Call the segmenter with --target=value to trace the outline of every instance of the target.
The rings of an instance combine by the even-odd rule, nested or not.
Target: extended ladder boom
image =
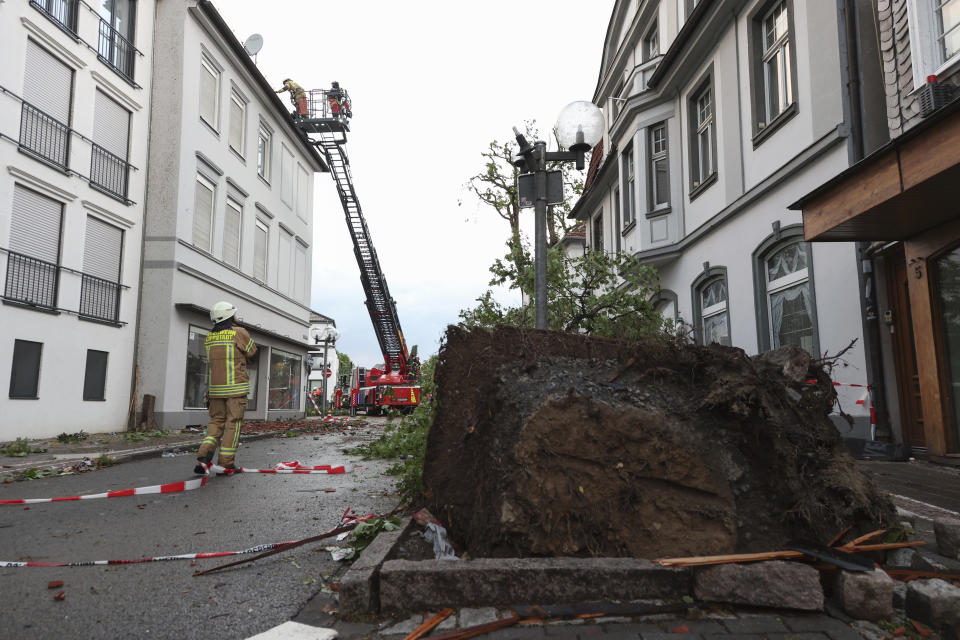
[[[366,305],[384,358],[386,371],[396,371],[403,376],[407,375],[408,352],[397,315],[395,301],[391,296],[366,224],[353,184],[348,159],[343,145],[346,141],[346,133],[330,131],[311,131],[319,138],[310,138],[312,142],[324,152],[344,210],[347,224],[354,246],[354,250],[360,271],[361,280],[366,298]]]

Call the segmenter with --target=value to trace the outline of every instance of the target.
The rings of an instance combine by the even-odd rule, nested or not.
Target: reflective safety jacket
[[[209,368],[209,397],[216,398],[245,397],[249,390],[249,378],[247,370],[247,362],[257,351],[256,345],[246,330],[239,327],[207,333],[205,347]]]

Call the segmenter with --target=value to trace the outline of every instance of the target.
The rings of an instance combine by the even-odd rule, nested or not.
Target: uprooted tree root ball
[[[785,348],[750,358],[739,348],[688,345],[659,340],[637,343],[526,329],[466,330],[451,326],[441,350],[436,374],[438,411],[428,439],[423,475],[428,507],[449,529],[452,539],[476,557],[559,555],[627,556],[649,558],[772,550],[795,538],[825,542],[849,524],[862,531],[894,525],[894,505],[856,467],[828,414],[836,397],[829,376],[800,348]]]

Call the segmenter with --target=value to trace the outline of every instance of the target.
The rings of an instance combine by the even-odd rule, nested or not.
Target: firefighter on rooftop
[[[200,447],[194,472],[200,474],[206,474],[212,461],[214,452],[219,448],[218,464],[230,475],[235,471],[235,456],[238,446],[249,387],[247,364],[257,352],[256,345],[245,328],[233,326],[237,309],[230,302],[217,302],[210,312],[213,329],[205,338],[205,348],[209,369],[209,411],[210,419]]]
[[[308,106],[305,91],[296,83],[289,78],[283,80],[283,87],[276,91],[277,94],[287,91],[291,92],[291,101],[297,109],[293,115],[297,118],[304,118],[308,116]]]

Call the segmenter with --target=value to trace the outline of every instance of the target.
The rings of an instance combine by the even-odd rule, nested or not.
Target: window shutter
[[[282,143],[281,186],[281,198],[284,203],[292,207],[294,206],[294,160],[292,152],[288,149],[286,145]]]
[[[211,229],[214,195],[214,191],[203,182],[198,180],[196,184],[195,206],[193,232],[193,244],[206,251],[211,251]]]
[[[69,124],[70,116],[73,70],[28,38],[24,82],[24,100],[64,124]]]
[[[307,298],[307,291],[306,287],[307,279],[307,249],[297,241],[296,246],[296,255],[294,281],[294,290],[293,294],[296,299],[305,302]]]
[[[254,264],[254,278],[262,282],[266,282],[267,265],[267,247],[268,233],[265,228],[257,224],[255,229]]]
[[[218,79],[215,73],[210,70],[206,65],[201,64],[200,110],[200,116],[209,124],[215,128],[217,127],[217,120],[216,116],[217,104]]]
[[[62,208],[62,204],[19,185],[14,186],[14,200],[11,221],[10,250],[52,263],[57,264],[59,257]]]
[[[280,292],[286,295],[290,295],[291,278],[292,250],[293,235],[281,230],[280,239],[280,245],[278,253],[278,282],[277,287]]]
[[[86,274],[114,282],[119,282],[123,231],[96,218],[89,216],[87,218],[83,270]]]
[[[128,153],[128,141],[130,118],[130,113],[117,103],[97,89],[95,100],[94,142],[116,156],[125,160]]]
[[[225,210],[224,227],[223,261],[239,269],[240,257],[241,212],[238,206],[229,199]]]
[[[308,219],[308,199],[310,174],[303,165],[298,164],[298,185],[297,204],[296,208],[298,217],[305,221]]]
[[[244,107],[233,97],[230,102],[230,122],[229,143],[231,147],[242,155],[243,151]]]

